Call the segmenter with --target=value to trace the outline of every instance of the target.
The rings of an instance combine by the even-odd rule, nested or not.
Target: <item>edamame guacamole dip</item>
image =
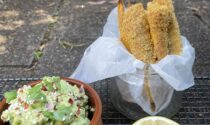
[[[9,108],[2,113],[1,118],[4,122],[8,122],[12,125],[89,125],[90,121],[87,116],[89,111],[92,109],[88,105],[88,97],[85,93],[83,86],[79,88],[75,85],[73,86],[69,84],[69,83],[65,81],[60,79],[60,77],[43,77],[42,82],[32,87],[26,85],[16,91],[6,92],[4,95],[6,99],[8,104],[10,104]]]

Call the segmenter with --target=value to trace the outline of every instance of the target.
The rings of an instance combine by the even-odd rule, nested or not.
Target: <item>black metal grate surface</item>
[[[185,92],[183,98],[183,106],[180,110],[172,119],[181,124],[186,125],[210,125],[210,78],[196,78],[195,81],[196,85],[186,91]],[[115,124],[121,124],[123,125],[128,124],[132,124],[133,122],[134,121],[128,119],[121,114],[117,111],[115,110],[110,101],[110,97],[109,86],[110,82],[108,81],[109,82],[101,81],[103,82],[91,84],[98,93],[100,95],[103,105],[103,112],[102,116],[103,120],[103,123],[108,125]],[[37,80],[37,78],[26,78],[24,79],[0,79],[0,99],[2,99],[2,97],[3,93],[9,90],[15,89],[20,87],[26,84],[30,81]]]

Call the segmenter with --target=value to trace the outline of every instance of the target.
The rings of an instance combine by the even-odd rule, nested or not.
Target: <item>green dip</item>
[[[6,99],[8,104],[10,104],[9,108],[2,113],[1,118],[4,122],[8,122],[12,125],[89,125],[90,121],[87,116],[90,109],[88,105],[88,98],[85,93],[83,86],[82,85],[79,89],[76,85],[72,86],[69,83],[65,81],[60,79],[60,77],[44,77],[41,83],[34,86],[35,87],[28,86],[24,86],[17,91],[13,91],[5,93],[4,95]]]

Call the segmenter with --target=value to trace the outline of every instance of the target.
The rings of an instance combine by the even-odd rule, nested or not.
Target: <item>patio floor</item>
[[[85,49],[99,37],[102,33],[103,26],[105,23],[109,12],[116,6],[117,0],[104,1],[94,0],[35,0],[1,0],[0,3],[0,78],[16,77],[41,77],[45,75],[51,75],[70,76],[79,63]],[[174,3],[177,17],[179,22],[182,35],[186,36],[196,50],[196,59],[193,71],[196,76],[210,76],[210,0],[174,0]],[[146,3],[147,0],[137,0]]]

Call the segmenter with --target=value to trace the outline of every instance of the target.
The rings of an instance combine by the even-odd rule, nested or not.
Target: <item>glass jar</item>
[[[149,116],[149,114],[145,113],[142,109],[140,105],[134,102],[130,101],[128,101],[132,94],[127,91],[123,93],[122,92],[122,88],[127,89],[125,88],[130,88],[130,87],[127,82],[126,82],[123,80],[122,79],[126,77],[134,77],[131,79],[135,79],[137,78],[141,79],[145,79],[145,77],[144,72],[140,72],[136,73],[127,75],[129,76],[124,75],[113,78],[115,79],[115,82],[111,84],[110,91],[111,97],[111,101],[115,108],[121,113],[127,117],[134,120],[138,120],[140,118],[147,116]],[[182,105],[182,98],[183,92],[174,90],[173,95],[172,93],[171,99],[166,107],[156,114],[158,116],[163,116],[169,118],[170,118],[176,114],[178,112]],[[165,82],[165,84],[167,84],[161,77],[152,70],[150,69],[148,74],[150,83],[152,81],[158,80],[157,81]]]

